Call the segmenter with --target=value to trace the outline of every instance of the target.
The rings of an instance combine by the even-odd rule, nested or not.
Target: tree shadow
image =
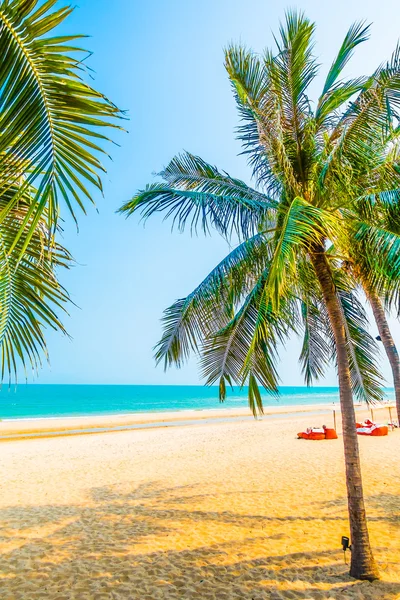
[[[224,600],[237,599],[329,599],[357,598],[391,600],[400,597],[400,583],[387,581],[370,583],[351,580],[340,550],[315,548],[301,552],[291,552],[286,533],[281,531],[284,520],[291,527],[316,518],[290,515],[283,517],[235,513],[232,509],[220,512],[195,508],[208,497],[196,486],[162,487],[153,483],[136,487],[132,492],[122,493],[117,486],[106,486],[90,489],[87,506],[50,505],[31,507],[11,507],[0,510],[1,529],[0,582],[2,600],[53,599],[61,600],[200,599]],[[396,500],[378,495],[371,499],[379,507]],[[385,547],[376,550],[378,559],[384,555]]]
[[[387,492],[380,492],[382,493],[364,495],[366,507],[371,509],[378,514],[368,516],[368,521],[372,523],[381,521],[389,523],[395,527],[400,527],[400,495]],[[318,505],[319,509],[323,511],[331,511],[336,509],[340,513],[335,516],[326,516],[324,512],[324,518],[340,519],[342,513],[347,519],[347,498],[343,497],[339,497],[322,503],[319,501],[313,502],[312,505]]]

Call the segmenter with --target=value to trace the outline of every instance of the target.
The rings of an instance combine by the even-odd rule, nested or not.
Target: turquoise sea
[[[0,419],[13,419],[113,414],[123,414],[127,413],[213,409],[247,407],[247,389],[230,391],[225,404],[218,403],[218,387],[190,386],[103,385],[60,385],[20,384],[16,387],[3,387],[0,392]],[[333,387],[281,387],[279,401],[265,393],[263,397],[265,406],[294,405],[306,405],[339,402],[338,389]],[[386,393],[388,400],[393,398],[393,390],[387,388]]]

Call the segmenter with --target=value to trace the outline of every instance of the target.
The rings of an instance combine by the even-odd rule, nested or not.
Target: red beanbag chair
[[[317,440],[321,440],[325,439],[325,433],[323,429],[308,428],[305,432],[302,432],[298,433],[298,438],[300,439]]]
[[[386,426],[377,426],[371,433],[370,435],[373,436],[384,436],[388,435],[388,427]]]
[[[328,439],[337,439],[337,434],[335,430],[336,429],[328,428],[325,425],[321,428],[309,428],[305,431],[297,434],[299,439],[319,440]]]
[[[331,428],[326,428],[326,427],[324,428],[325,432],[325,438],[328,439],[338,439],[338,437],[335,429]]]

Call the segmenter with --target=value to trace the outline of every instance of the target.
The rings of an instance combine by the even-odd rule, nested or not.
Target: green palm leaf
[[[299,127],[304,115],[308,113],[309,105],[305,92],[318,73],[318,66],[313,53],[315,24],[309,21],[302,12],[290,11],[286,13],[285,24],[280,26],[280,33],[281,39],[276,41],[278,53],[273,61],[275,69],[270,72],[281,93],[281,99],[288,121],[292,121],[292,127],[294,132],[300,133]]]
[[[275,364],[276,358],[277,340],[284,336],[284,327],[274,316],[271,310],[263,306],[265,281],[268,271],[263,274],[246,299],[243,305],[228,325],[214,335],[210,336],[205,340],[201,362],[202,373],[208,385],[224,380],[230,384],[234,382],[239,385],[244,385],[250,375],[254,378],[258,378],[265,389],[271,393],[277,394],[277,376]],[[222,401],[225,396],[219,396]],[[261,321],[263,334],[261,334]]]
[[[322,93],[321,99],[330,91],[337,82],[344,68],[350,60],[357,45],[369,39],[369,33],[370,25],[365,26],[363,22],[355,22],[349,29],[346,35],[338,53],[327,75]]]
[[[341,47],[327,75],[321,96],[319,100],[315,116],[318,126],[322,125],[330,115],[340,108],[355,94],[360,92],[366,82],[366,78],[361,78],[344,82],[338,81],[344,68],[352,57],[355,47],[369,38],[369,30],[370,26],[364,26],[364,23],[354,23],[350,28],[346,35]]]
[[[368,333],[368,319],[363,306],[352,292],[345,290],[338,290],[338,294],[344,317],[346,327],[347,349],[349,360],[352,385],[354,394],[360,400],[370,403],[380,402],[383,398],[382,383],[382,378],[376,360],[378,353],[378,348],[374,338]]]
[[[318,207],[312,205],[302,198],[296,197],[285,211],[281,227],[277,230],[276,243],[266,286],[266,294],[271,300],[275,308],[279,307],[280,297],[285,297],[297,270],[297,256],[302,252],[320,244],[325,238],[335,236],[339,228],[339,224],[336,215]]]
[[[363,89],[355,100],[340,118],[331,133],[331,140],[336,140],[333,151],[334,159],[329,161],[329,168],[339,170],[339,162],[347,162],[352,172],[353,183],[357,183],[357,179],[364,185],[365,180],[376,167],[385,163],[389,144],[393,131],[393,119],[398,117],[400,103],[400,47],[398,47],[387,65],[378,68],[376,72],[364,84]],[[328,170],[323,170],[325,175]]]
[[[282,182],[286,179],[290,180],[293,187],[297,186],[296,175],[285,143],[286,139],[291,137],[291,133],[287,134],[287,125],[281,117],[282,106],[279,101],[280,93],[273,84],[271,73],[274,65],[273,57],[269,56],[263,61],[251,52],[240,46],[229,46],[225,53],[225,65],[234,90],[240,116],[245,123],[237,129],[244,148],[244,154],[248,155],[248,159],[259,184],[263,186],[272,195],[282,194]]]
[[[28,244],[22,237],[17,245],[13,248],[16,235],[29,212],[29,207],[35,196],[36,191],[32,190],[30,196],[26,191],[19,201],[18,206],[9,211],[0,226],[0,341],[1,379],[8,375],[9,381],[17,375],[20,363],[25,370],[29,366],[36,371],[41,365],[41,355],[48,357],[44,335],[45,329],[50,328],[66,333],[57,313],[60,309],[64,313],[66,304],[69,300],[67,293],[58,281],[56,272],[59,267],[68,267],[71,261],[69,253],[60,245],[55,243],[47,228],[47,216],[45,212],[30,236]],[[7,194],[1,198],[0,206],[7,205],[16,190],[10,189]],[[25,246],[25,250],[21,254],[21,246]]]
[[[211,272],[195,290],[185,298],[178,300],[164,312],[163,322],[164,326],[164,332],[162,338],[156,348],[156,358],[157,362],[164,360],[165,367],[175,364],[179,367],[188,357],[191,350],[198,350],[198,343],[228,324],[232,316],[232,311],[245,295],[249,293],[252,287],[264,270],[269,257],[268,236],[260,233],[239,245]]]
[[[224,172],[220,173],[216,167],[209,164],[199,157],[187,152],[186,153],[176,156],[160,174],[162,177],[170,186],[185,190],[194,190],[199,192],[215,194],[222,196],[227,196],[238,201],[245,200],[253,200],[258,203],[263,207],[267,205],[271,208],[277,208],[277,202],[273,199],[268,197],[264,194],[250,187],[242,181],[231,177],[228,173]]]
[[[350,80],[346,82],[338,84],[338,86],[325,92],[319,101],[315,116],[317,128],[329,129],[329,127],[336,124],[337,120],[337,116],[336,112],[345,105],[353,96],[361,91],[368,82],[367,78],[361,77],[361,78]]]
[[[392,232],[383,227],[375,227],[366,223],[360,222],[354,236],[353,245],[350,250],[351,259],[363,273],[363,277],[367,279],[372,287],[380,296],[384,296],[389,309],[394,305],[398,313],[400,309],[400,234]]]
[[[327,335],[327,327],[329,327],[325,312],[321,302],[315,303],[309,298],[301,302],[301,314],[304,330],[303,342],[300,357],[300,362],[302,366],[302,371],[307,386],[311,385],[320,378],[324,376],[328,365],[332,357],[332,352]]]
[[[189,224],[191,231],[197,231],[200,227],[206,234],[211,226],[228,238],[234,231],[241,237],[247,237],[253,234],[270,219],[271,212],[277,205],[275,201],[251,188],[240,180],[231,178],[228,174],[222,173],[204,161],[190,154],[176,157],[161,174],[167,183],[156,183],[149,185],[121,207],[120,212],[128,216],[139,210],[145,219],[158,212],[166,212],[166,218],[173,217],[173,225],[177,225],[181,231]]]
[[[35,185],[37,191],[14,242],[15,247],[24,229],[28,228],[24,245],[20,246],[22,253],[28,243],[42,212],[46,211],[50,229],[55,230],[59,213],[59,202],[62,198],[74,217],[76,206],[84,210],[84,199],[93,201],[93,189],[102,189],[100,173],[104,171],[100,158],[104,151],[96,140],[103,142],[108,139],[100,130],[116,126],[115,119],[121,116],[119,109],[103,95],[89,86],[84,80],[87,71],[81,59],[83,50],[71,44],[81,36],[48,36],[72,11],[71,7],[55,9],[56,0],[49,0],[42,4],[35,0],[3,0],[0,4],[0,103],[0,195],[12,187],[26,174],[26,180],[0,214],[1,223],[27,188]]]

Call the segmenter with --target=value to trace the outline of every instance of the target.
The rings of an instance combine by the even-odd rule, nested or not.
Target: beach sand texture
[[[373,583],[351,580],[340,547],[341,535],[348,535],[342,440],[313,442],[294,439],[297,432],[309,424],[320,424],[320,418],[302,417],[215,424],[70,437],[16,441],[1,443],[0,486],[0,600],[72,600],[267,599],[400,599],[400,476],[399,457],[400,431],[395,431],[385,438],[360,438],[367,508],[372,542],[383,580]]]

